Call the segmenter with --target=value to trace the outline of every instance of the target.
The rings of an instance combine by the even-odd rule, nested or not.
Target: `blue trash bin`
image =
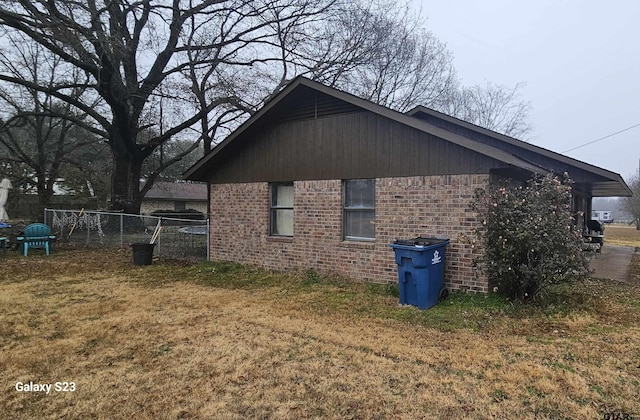
[[[398,267],[398,283],[400,295],[400,303],[416,306],[421,309],[427,309],[433,306],[446,297],[448,293],[444,285],[445,249],[449,242],[448,239],[418,237],[410,240],[397,240],[389,246],[394,249],[396,263]]]

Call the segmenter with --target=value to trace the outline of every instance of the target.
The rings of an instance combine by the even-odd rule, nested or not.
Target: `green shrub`
[[[582,236],[576,227],[571,214],[571,181],[566,174],[562,180],[552,174],[543,177],[535,176],[523,186],[492,186],[487,189],[476,190],[473,206],[484,222],[477,232],[485,247],[485,252],[480,262],[487,271],[490,287],[493,291],[514,300],[534,300],[548,285],[584,278],[588,275],[588,263],[582,251]]]

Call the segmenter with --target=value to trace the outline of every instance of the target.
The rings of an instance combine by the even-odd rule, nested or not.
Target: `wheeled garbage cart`
[[[395,261],[398,266],[398,283],[401,303],[415,306],[421,309],[427,309],[435,305],[446,297],[448,293],[444,285],[445,256],[445,249],[449,242],[449,239],[419,237],[411,239],[394,241],[390,246],[395,250]]]

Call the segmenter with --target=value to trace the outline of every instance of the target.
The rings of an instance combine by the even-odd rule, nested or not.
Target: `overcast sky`
[[[420,10],[428,28],[452,50],[458,75],[466,85],[488,82],[511,86],[524,81],[523,98],[531,102],[533,108],[529,120],[534,129],[527,139],[532,143],[620,174],[626,179],[637,171],[640,157],[640,0],[614,0],[607,2],[588,0],[539,0],[523,2],[516,0],[414,0],[415,8]],[[572,151],[568,150],[635,125],[639,126],[625,132]]]

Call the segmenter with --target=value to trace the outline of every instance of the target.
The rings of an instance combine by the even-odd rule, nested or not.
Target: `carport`
[[[601,253],[594,253],[589,263],[590,267],[593,271],[591,277],[595,278],[612,280],[625,282],[628,281],[628,277],[632,259],[634,254],[638,248],[625,246],[611,245],[607,245],[602,248]]]

